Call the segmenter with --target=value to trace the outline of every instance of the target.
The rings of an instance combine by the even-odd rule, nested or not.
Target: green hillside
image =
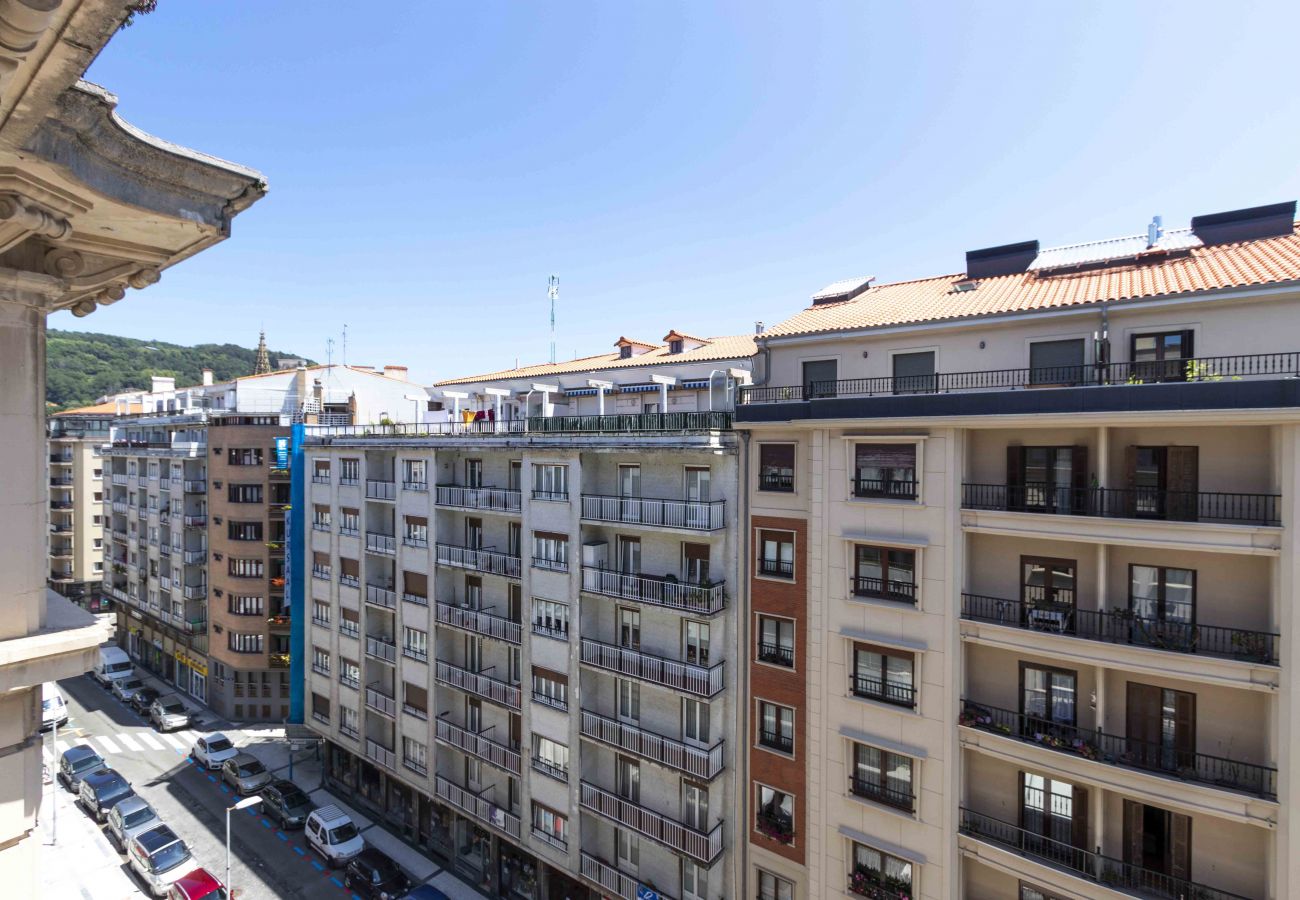
[[[253,373],[256,350],[229,344],[202,344],[190,347],[156,341],[150,341],[93,333],[49,330],[47,349],[47,401],[59,410],[91,404],[103,395],[130,390],[148,389],[152,375],[174,376],[178,387],[201,383],[203,368],[211,368],[217,382]],[[276,366],[278,357],[299,358],[298,354],[272,350],[269,355],[272,367]]]

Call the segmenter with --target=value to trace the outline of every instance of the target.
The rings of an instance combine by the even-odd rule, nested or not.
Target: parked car
[[[242,752],[222,763],[222,781],[241,795],[247,795],[257,793],[269,784],[272,779],[271,774],[257,758],[250,754]]]
[[[194,860],[186,844],[166,824],[160,824],[137,835],[129,842],[128,863],[154,897],[162,897],[167,894],[172,884],[194,869]]]
[[[90,747],[83,745],[79,745],[70,748],[61,755],[57,775],[59,781],[70,792],[75,794],[79,791],[82,778],[90,773],[105,769],[107,765],[101,756]]]
[[[61,726],[66,725],[68,718],[66,703],[56,683],[52,682],[45,682],[42,686],[42,731],[52,728],[56,725]]]
[[[153,808],[144,800],[137,795],[123,799],[114,806],[108,815],[106,830],[112,842],[119,849],[125,852],[131,839],[137,835],[161,823],[161,819]]]
[[[150,707],[150,721],[158,731],[164,732],[188,727],[191,722],[191,718],[179,696],[173,693],[162,696],[155,700]]]
[[[344,887],[365,900],[391,900],[404,896],[411,886],[410,879],[391,858],[375,848],[367,847],[348,863],[344,878]]]
[[[202,763],[208,770],[215,770],[220,769],[226,760],[234,758],[239,752],[228,738],[223,733],[217,732],[206,736],[201,736],[196,740],[191,749],[191,756],[197,762]]]
[[[309,796],[291,781],[277,780],[266,786],[261,793],[264,815],[273,821],[277,822],[281,829],[302,828],[313,808]]]
[[[146,685],[143,679],[134,675],[131,677],[114,680],[110,689],[116,698],[125,703],[129,703],[135,692],[145,687]]]
[[[360,853],[366,845],[354,822],[338,807],[332,804],[312,811],[307,818],[305,832],[309,845],[334,868],[344,864]]]
[[[136,712],[143,716],[147,716],[152,703],[160,696],[160,691],[150,687],[146,687],[136,691],[130,699],[130,705]]]
[[[103,687],[108,688],[112,686],[113,681],[123,678],[128,678],[134,674],[134,668],[128,655],[121,648],[110,645],[99,649],[99,661],[91,673],[93,678]]]
[[[131,785],[121,774],[110,768],[106,768],[99,771],[87,774],[82,778],[77,798],[83,807],[98,822],[103,822],[109,811],[118,803],[136,794]]]
[[[198,868],[188,873],[173,883],[168,894],[168,900],[227,900],[228,896],[225,888],[218,879],[204,868]]]

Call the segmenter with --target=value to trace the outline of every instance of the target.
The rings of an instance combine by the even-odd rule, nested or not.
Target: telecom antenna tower
[[[555,305],[558,298],[559,290],[559,280],[557,275],[551,275],[548,281],[548,294],[550,301],[550,364],[556,363],[555,316]]]

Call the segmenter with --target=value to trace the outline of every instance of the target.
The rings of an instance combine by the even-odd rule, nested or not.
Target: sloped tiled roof
[[[1300,279],[1300,224],[1289,234],[1234,243],[1190,247],[1167,254],[1123,258],[1088,266],[1013,274],[980,279],[974,290],[955,292],[952,285],[966,276],[962,273],[874,286],[853,300],[810,307],[765,331],[765,338],[885,327],[1038,310],[1058,309],[1105,302],[1115,302],[1214,290],[1283,283]]]
[[[648,345],[654,348],[645,353],[624,359],[616,352],[603,354],[552,364],[542,364],[504,370],[468,377],[462,377],[436,382],[435,387],[506,379],[535,378],[618,368],[633,368],[652,365],[686,363],[751,357],[756,351],[754,334],[705,338],[706,343],[702,346],[676,354],[670,354],[667,345]]]
[[[99,414],[116,415],[119,407],[115,401],[109,401],[104,403],[67,410],[52,415],[57,416],[84,415],[95,415]],[[142,412],[142,404],[138,402],[127,403],[127,414],[138,414]]]

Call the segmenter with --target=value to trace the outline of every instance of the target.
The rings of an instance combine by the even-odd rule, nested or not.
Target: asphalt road
[[[197,731],[187,731],[161,736],[142,719],[86,675],[59,683],[69,705],[69,724],[59,731],[59,744],[89,743],[119,771],[187,844],[197,862],[224,880],[226,808],[238,799],[220,784],[219,774],[202,771],[187,758]],[[231,879],[240,900],[269,900],[273,898],[349,898],[352,894],[342,888],[342,873],[329,870],[307,846],[302,830],[282,832],[258,813],[240,812],[231,813]],[[243,749],[258,755],[258,737],[238,731],[224,732]],[[47,735],[46,744],[55,760],[61,751]],[[78,808],[66,814],[87,815]],[[102,841],[112,847],[106,834]]]

